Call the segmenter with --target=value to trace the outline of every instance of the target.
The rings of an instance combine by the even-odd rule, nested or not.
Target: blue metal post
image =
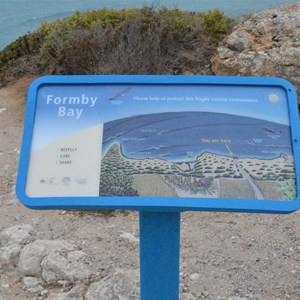
[[[180,212],[140,212],[140,272],[141,278],[140,280],[141,300],[179,300],[179,270],[180,248]]]

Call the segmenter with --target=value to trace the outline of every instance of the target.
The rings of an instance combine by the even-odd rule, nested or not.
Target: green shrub
[[[21,72],[27,71],[25,61],[29,62],[30,67],[35,66],[37,73],[65,74],[125,73],[130,74],[178,74],[189,72],[200,74],[206,74],[211,57],[215,50],[216,43],[221,40],[232,26],[232,19],[228,18],[219,10],[210,11],[206,13],[200,13],[184,12],[178,9],[173,9],[145,7],[141,9],[108,10],[104,9],[81,13],[52,22],[44,22],[36,32],[25,35],[21,37],[0,52],[0,74],[2,75],[13,66]],[[18,63],[21,58],[22,64]]]
[[[99,193],[100,196],[105,196],[109,197],[116,196],[138,196],[138,192],[133,188],[133,177],[127,174],[122,171],[119,171],[115,172],[101,172],[100,184]]]
[[[53,30],[42,48],[42,63],[53,68],[49,72],[68,74],[107,74],[111,73],[122,74],[180,74],[186,70],[200,68],[209,63],[213,50],[210,39],[204,34],[203,22],[192,22],[193,26],[187,22],[186,14],[180,13],[176,10],[170,11],[165,10],[155,11],[149,8],[143,8],[139,13],[121,21],[122,23],[113,23],[98,24],[88,29],[75,27],[71,30]],[[174,19],[170,18],[174,13]],[[162,18],[168,14],[168,18]]]
[[[231,175],[229,174],[223,174],[223,177],[226,178],[231,178]]]
[[[206,23],[208,33],[216,40],[220,40],[232,27],[234,23],[234,19],[226,17],[223,12],[222,12],[218,9],[214,10],[211,10],[204,14],[203,13],[204,21],[205,25]]]

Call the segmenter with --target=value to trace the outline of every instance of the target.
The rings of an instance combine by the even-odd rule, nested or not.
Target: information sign
[[[202,210],[264,212],[290,212],[299,208],[299,151],[300,135],[296,93],[292,85],[285,80],[272,78],[180,76],[51,76],[38,79],[31,86],[29,91],[24,135],[17,186],[17,193],[22,202],[31,208],[126,209],[169,211]]]

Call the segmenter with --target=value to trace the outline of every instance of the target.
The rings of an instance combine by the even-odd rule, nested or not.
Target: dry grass
[[[283,200],[284,198],[284,194],[280,187],[276,181],[255,181],[255,183],[262,193],[266,201],[267,200]]]
[[[134,176],[135,180],[134,181],[134,187],[138,192],[140,197],[141,196],[165,197],[178,197],[176,193],[174,188],[170,187],[167,183],[164,182],[160,175],[148,174],[144,174],[142,175],[138,175]]]
[[[255,199],[253,190],[247,180],[234,180],[230,179],[220,178],[220,198],[227,199],[225,198],[242,199]]]

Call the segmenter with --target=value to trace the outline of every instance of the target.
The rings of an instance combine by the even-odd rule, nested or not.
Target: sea
[[[106,8],[114,9],[131,8],[140,8],[146,5],[156,7],[164,6],[170,8],[179,8],[186,11],[206,11],[218,8],[222,10],[227,16],[240,16],[244,14],[257,12],[267,8],[275,7],[288,2],[298,2],[300,1],[282,0],[249,0],[245,1],[241,0],[150,0],[132,0],[128,1],[120,0],[32,0],[0,0],[0,50],[24,34],[35,31],[43,21],[50,21],[73,14],[77,11],[85,11]]]
[[[158,158],[170,160],[184,160],[190,157],[195,158],[202,153],[207,152],[228,156],[231,154],[238,157],[249,157],[265,159],[269,159],[276,158],[282,155],[292,155],[292,150],[290,134],[290,126],[276,123],[265,120],[229,114],[208,112],[169,112],[135,116],[108,122],[104,124],[103,139],[103,154],[114,144],[117,143],[121,145],[122,152],[126,157],[138,159],[151,158]]]

